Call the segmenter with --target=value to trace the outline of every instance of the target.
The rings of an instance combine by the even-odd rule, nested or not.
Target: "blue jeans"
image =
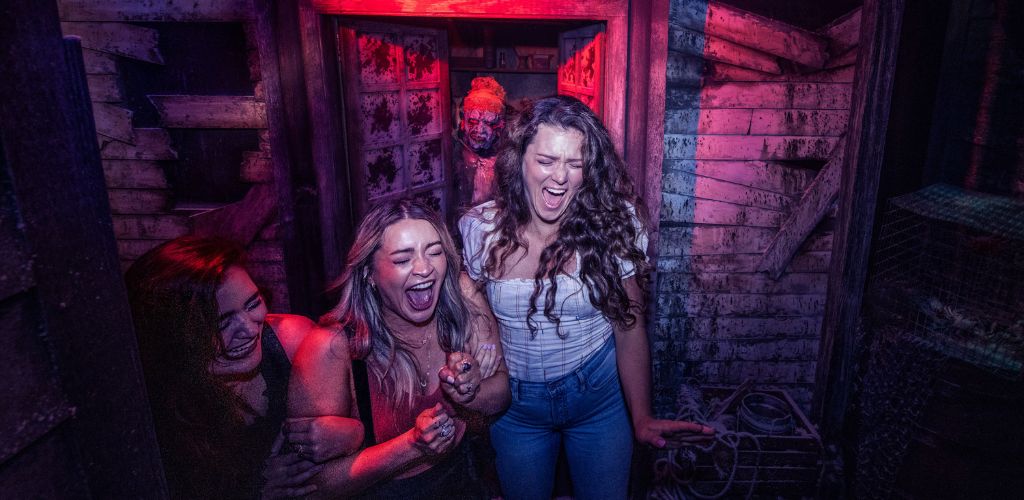
[[[514,378],[510,379],[512,399],[509,409],[491,428],[492,443],[497,455],[496,463],[505,499],[510,500],[546,500],[551,498],[555,468],[560,446],[564,441],[575,499],[625,499],[627,495],[633,440],[631,423],[624,403],[615,356],[614,339],[610,338],[603,347],[575,371],[551,382],[526,382]]]

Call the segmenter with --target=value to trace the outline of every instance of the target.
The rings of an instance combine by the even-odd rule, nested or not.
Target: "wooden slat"
[[[706,136],[665,134],[665,159],[726,160],[793,160],[826,159],[838,139],[834,137],[778,136]]]
[[[843,150],[846,140],[842,140],[837,144],[833,157],[815,179],[776,236],[769,247],[764,253],[764,258],[757,270],[766,271],[774,280],[779,277],[796,251],[833,204],[838,196],[843,162]]]
[[[594,0],[586,2],[568,2],[561,0],[536,0],[528,2],[513,0],[437,0],[429,1],[385,0],[313,0],[312,4],[317,12],[321,13],[343,15],[409,15],[455,17],[518,18],[533,18],[540,15],[558,18],[567,18],[598,19],[608,17],[627,17],[628,5],[624,0]]]
[[[726,317],[696,318],[680,317],[672,318],[664,317],[658,319],[656,326],[657,336],[670,337],[686,335],[692,338],[705,339],[750,339],[773,338],[806,338],[817,339],[820,334],[821,319],[814,317],[782,318],[770,317]]]
[[[253,96],[207,96],[185,95],[150,95],[148,97],[160,115],[161,125],[168,128],[266,128],[266,113],[264,103],[256,101]]]
[[[192,22],[203,21],[217,22],[246,21],[252,18],[251,3],[245,0],[191,0],[187,1],[173,0],[60,0],[58,4],[60,9],[61,19],[67,21],[188,21]]]
[[[112,215],[114,235],[119,239],[146,239],[167,240],[188,234],[190,228],[186,217],[177,215]]]
[[[857,45],[859,41],[860,31],[861,7],[859,7],[832,22],[827,26],[820,30],[821,34],[829,39],[830,49],[830,53],[834,55],[842,53]]]
[[[696,88],[700,86],[703,77],[706,71],[705,67],[709,62],[701,58],[675,52],[669,52],[667,55],[666,70],[666,83],[671,86],[679,86]]]
[[[273,166],[271,157],[267,156],[260,152],[250,152],[243,152],[243,160],[241,164],[239,174],[240,178],[243,182],[256,183],[265,183],[273,181]]]
[[[852,86],[847,84],[829,84],[774,82],[754,83],[731,83],[708,83],[701,90],[701,108],[751,108],[812,109],[816,110],[831,109],[849,109]]]
[[[783,195],[789,197],[800,196],[817,174],[817,170],[804,167],[798,168],[781,162],[744,160],[668,160],[664,162],[664,171],[688,173],[750,187]]]
[[[106,53],[88,49],[83,49],[83,60],[86,73],[91,75],[96,74],[113,74],[117,73],[116,62],[115,56]]]
[[[275,195],[275,187],[271,184],[255,184],[249,190],[244,198],[240,201],[223,207],[198,214],[192,217],[193,234],[204,236],[217,236],[233,240],[243,245],[247,245],[256,238],[262,228],[269,223],[277,207],[277,199]]]
[[[663,189],[665,193],[684,195],[702,199],[715,200],[734,204],[772,210],[781,213],[787,212],[793,200],[789,197],[775,193],[719,180],[682,172],[666,171],[663,180]]]
[[[813,381],[813,375],[816,364],[812,361],[801,362],[785,361],[781,362],[763,361],[743,361],[701,362],[695,359],[694,376],[709,382],[728,383],[737,383],[747,379],[753,380],[760,384],[806,383]]]
[[[660,246],[660,254],[665,256],[678,255],[690,255],[739,254],[763,252],[771,242],[777,231],[769,228],[758,228],[738,226],[721,226],[667,227],[663,225],[660,232],[663,242]],[[828,250],[832,246],[832,233],[814,234],[807,241],[804,248],[808,250]]]
[[[100,102],[93,102],[93,112],[96,126],[96,130],[98,134],[129,144],[134,144],[135,140],[134,130],[132,126],[132,111],[112,104]]]
[[[177,152],[172,149],[170,143],[170,138],[166,130],[159,128],[134,128],[135,144],[130,144],[102,137],[99,138],[101,158],[119,160],[177,160]]]
[[[722,62],[770,74],[781,74],[782,70],[776,57],[726,40],[697,31],[673,25],[669,25],[669,49],[710,60]]]
[[[681,222],[697,224],[729,225],[776,228],[780,226],[786,215],[782,212],[712,200],[696,198],[691,196],[669,193],[663,193],[661,207],[661,222]]]
[[[857,63],[858,49],[855,47],[844,52],[829,60],[826,64],[826,68],[831,69],[849,67]]]
[[[660,276],[656,289],[660,292],[686,292],[690,291],[703,292],[778,294],[811,294],[824,295],[827,287],[827,273],[787,273],[777,280],[769,279],[762,273],[705,272],[707,273],[676,273]]]
[[[103,167],[107,188],[146,188],[165,189],[169,186],[163,169],[157,161],[135,160],[103,160]]]
[[[704,272],[754,273],[762,257],[761,253],[733,254],[677,255],[663,258],[658,260],[658,271],[667,273],[678,272],[688,273]],[[830,255],[828,248],[823,250],[807,250],[797,254],[793,259],[788,268],[788,272],[828,273],[829,269]]]
[[[659,311],[671,311],[676,314],[702,317],[725,316],[756,316],[771,315],[781,317],[819,316],[823,313],[825,305],[825,295],[736,294],[689,293],[673,294],[662,293],[657,296]]]
[[[716,1],[672,0],[670,4],[671,11],[670,18],[689,28],[728,40],[735,43],[812,67],[821,69],[827,57],[827,41],[819,35],[781,22],[732,7]]]
[[[164,64],[163,59],[158,47],[158,32],[154,29],[120,23],[62,22],[61,26],[65,35],[75,35],[81,37],[83,47],[129,58],[157,64]]]
[[[741,341],[731,340],[688,340],[685,349],[685,359],[708,361],[810,361],[816,358],[818,343],[816,339],[768,339],[752,340],[746,339]]]
[[[848,124],[849,114],[848,110],[811,110],[789,109],[787,110],[752,110],[749,133],[753,135],[834,136],[840,136],[846,132]]]
[[[170,192],[166,190],[146,189],[108,189],[108,197],[112,214],[159,214],[166,211],[170,204]]]
[[[746,109],[710,109],[706,110],[686,109],[684,110],[667,110],[665,114],[665,133],[676,134],[696,134],[719,135],[725,134],[744,135],[751,133],[751,117],[754,110]]]
[[[753,82],[780,82],[803,83],[853,83],[856,71],[851,67],[846,67],[816,71],[810,73],[773,75],[747,69],[719,62],[708,62],[704,68],[704,80],[710,82],[718,81]]]
[[[117,75],[111,74],[103,74],[99,75],[87,75],[87,81],[89,90],[90,98],[93,102],[100,102],[104,103],[119,102],[123,100],[123,95],[120,88]]]

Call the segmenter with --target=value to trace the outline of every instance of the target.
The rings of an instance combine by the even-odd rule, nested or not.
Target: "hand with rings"
[[[451,450],[457,442],[456,422],[449,416],[440,403],[436,403],[434,407],[425,410],[418,415],[414,427],[410,431],[413,445],[425,455],[436,455],[445,453]]]
[[[482,378],[479,363],[471,354],[463,352],[454,352],[449,354],[447,364],[439,372],[441,387],[450,400],[461,405],[466,405],[473,401],[479,391]]]

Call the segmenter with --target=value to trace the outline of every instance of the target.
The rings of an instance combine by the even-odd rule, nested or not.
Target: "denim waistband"
[[[539,394],[553,394],[580,387],[586,387],[588,379],[605,365],[605,361],[609,355],[614,356],[615,348],[614,335],[608,337],[604,344],[576,369],[554,380],[541,382],[524,381],[510,376],[510,389],[513,395],[517,398],[524,393]],[[611,369],[616,369],[614,363]]]

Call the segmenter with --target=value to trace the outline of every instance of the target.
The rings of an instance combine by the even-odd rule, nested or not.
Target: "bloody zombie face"
[[[477,153],[481,153],[490,150],[494,144],[500,130],[505,125],[502,115],[491,111],[477,108],[469,108],[464,110],[461,126],[466,143]]]

